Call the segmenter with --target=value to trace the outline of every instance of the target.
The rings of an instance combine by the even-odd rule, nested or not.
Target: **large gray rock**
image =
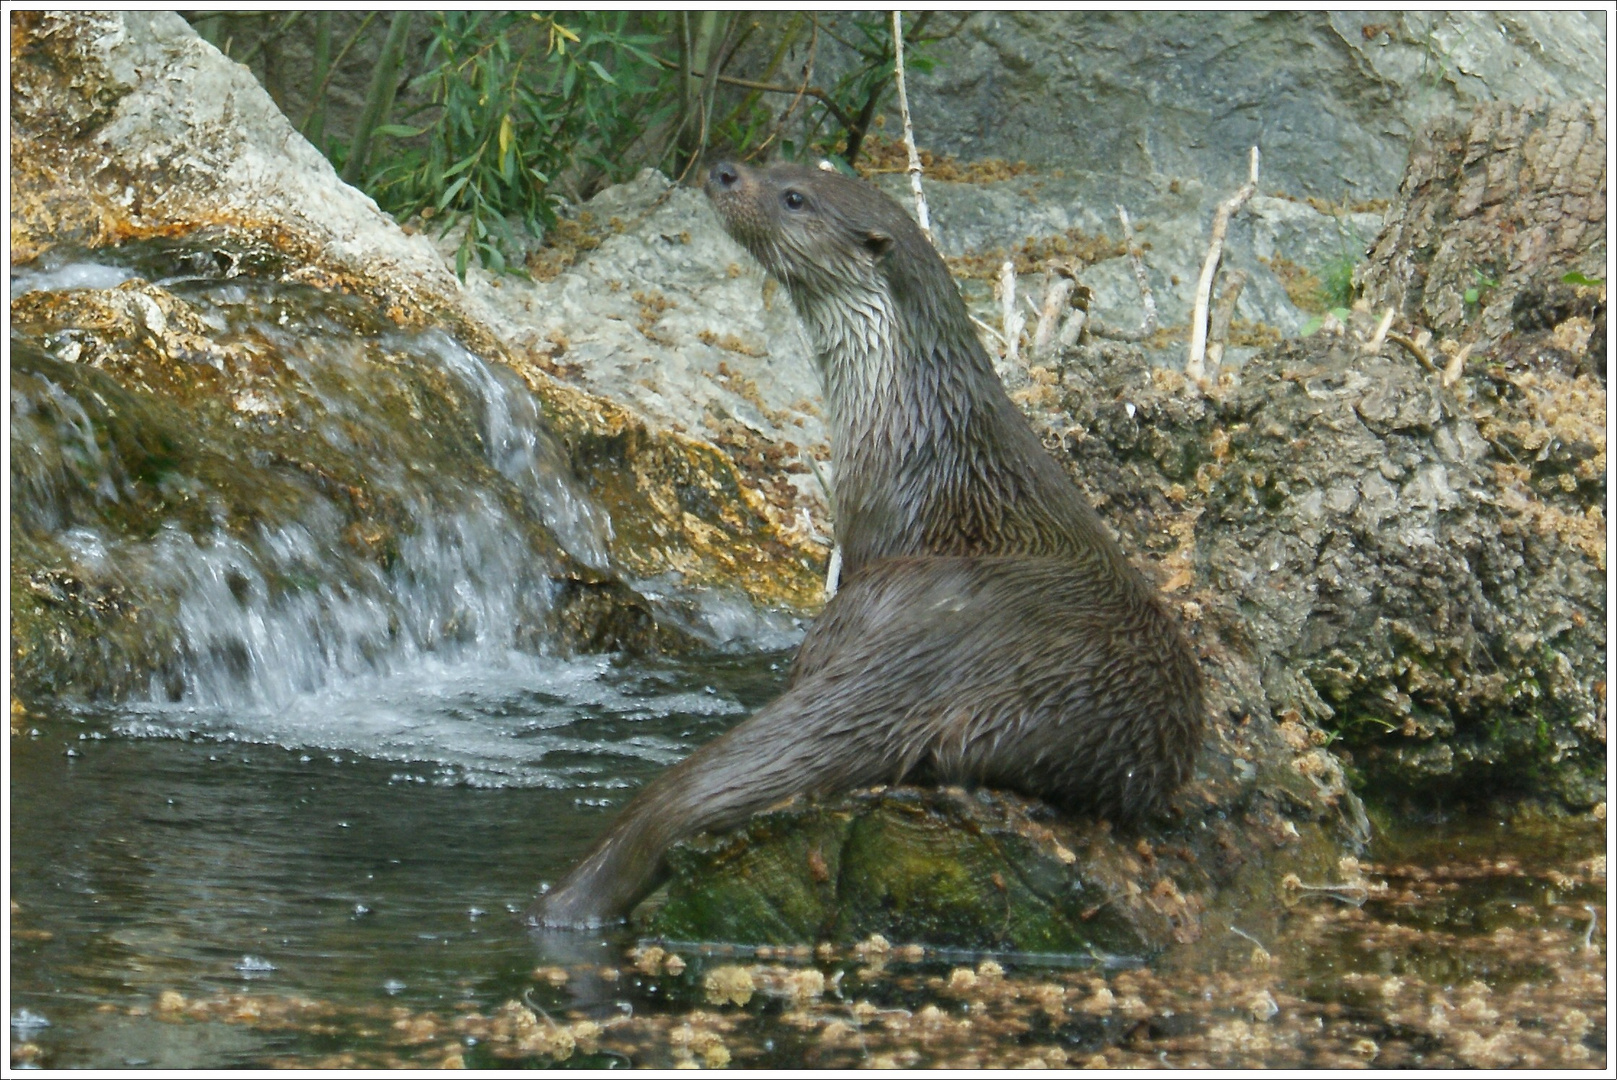
[[[1396,188],[1413,135],[1426,120],[1486,101],[1599,97],[1606,79],[1605,18],[1595,12],[981,12],[970,16],[958,36],[933,45],[937,68],[908,77],[917,138],[922,146],[966,158],[1002,157],[1050,168],[1080,169],[1138,178],[1154,174],[1202,179],[1218,191],[1233,188],[1243,179],[1247,147],[1260,144],[1265,154],[1266,190],[1350,202],[1391,195]]]

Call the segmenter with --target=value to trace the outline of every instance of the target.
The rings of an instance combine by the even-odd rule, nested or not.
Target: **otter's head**
[[[757,169],[722,161],[711,169],[704,189],[727,229],[789,291],[800,313],[808,319],[813,309],[827,305],[865,307],[873,305],[936,318],[951,304],[965,317],[956,288],[944,264],[914,222],[896,202],[871,185],[829,170],[786,164]]]

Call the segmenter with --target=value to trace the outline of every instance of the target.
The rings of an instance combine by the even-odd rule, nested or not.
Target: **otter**
[[[959,783],[1012,789],[1064,808],[1128,823],[1153,813],[1189,775],[1206,721],[1200,670],[1180,627],[1004,391],[941,256],[898,204],[869,184],[831,171],[792,165],[752,168],[726,162],[712,167],[704,188],[729,233],[787,288],[816,354],[831,436],[843,584],[801,644],[783,694],[742,724],[661,775],[631,803],[584,861],[528,910],[536,925],[588,926],[624,916],[659,881],[665,849],[688,834],[730,827],[793,793],[824,795],[881,782]]]

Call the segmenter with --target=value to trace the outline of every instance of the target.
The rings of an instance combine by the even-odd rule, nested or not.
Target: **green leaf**
[[[1562,275],[1560,280],[1565,283],[1583,286],[1589,286],[1600,287],[1605,285],[1605,280],[1591,278],[1579,272],[1574,271]]]
[[[383,135],[408,138],[424,134],[431,129],[430,125],[417,128],[399,124],[384,124],[376,127],[373,131],[373,135]]]
[[[1334,316],[1341,322],[1345,324],[1349,321],[1351,314],[1350,310],[1344,307],[1335,307],[1330,309],[1330,314]]]
[[[590,67],[600,79],[611,85],[617,85],[617,82],[611,74],[596,61],[590,60],[588,63]]]
[[[464,175],[448,188],[438,199],[435,205],[435,209],[440,211],[444,209],[466,185],[471,178]]]
[[[1319,331],[1323,324],[1324,320],[1324,316],[1320,315],[1315,315],[1304,323],[1300,330],[1300,336],[1305,337],[1310,336]]]
[[[475,151],[471,156],[465,158],[451,167],[442,174],[443,179],[447,179],[455,176],[470,168],[477,163],[479,156]]]
[[[1466,289],[1463,295],[1465,304],[1474,305],[1480,300],[1480,290],[1475,287]]]

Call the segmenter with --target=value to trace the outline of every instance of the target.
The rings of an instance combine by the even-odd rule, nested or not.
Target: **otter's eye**
[[[800,192],[793,190],[788,190],[783,194],[782,199],[787,208],[794,210],[798,210],[802,209],[806,201],[804,197]]]

